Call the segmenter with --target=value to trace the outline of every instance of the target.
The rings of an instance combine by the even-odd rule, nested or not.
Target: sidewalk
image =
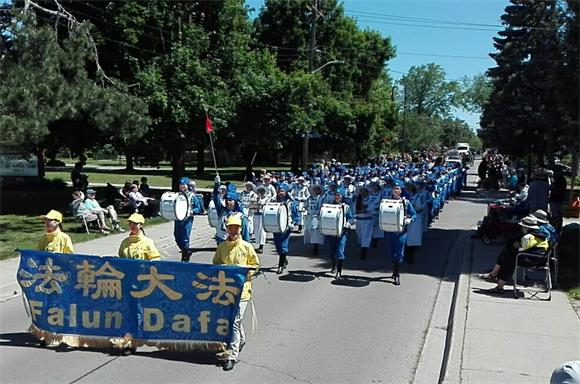
[[[466,247],[463,271],[457,283],[457,297],[453,319],[453,331],[445,383],[548,383],[552,372],[560,364],[567,361],[580,359],[580,321],[568,300],[566,294],[560,291],[552,291],[552,301],[546,301],[530,298],[529,294],[514,300],[511,285],[506,285],[504,296],[481,294],[482,289],[492,288],[495,284],[486,282],[477,278],[477,273],[481,273],[493,266],[502,246],[498,243],[486,246],[478,239],[469,239],[471,246]]]

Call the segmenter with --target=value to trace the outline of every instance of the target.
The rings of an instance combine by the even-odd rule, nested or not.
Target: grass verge
[[[39,241],[43,234],[44,228],[43,222],[37,216],[9,214],[11,215],[0,215],[0,260],[9,259],[19,255],[14,249],[35,249]],[[63,225],[65,232],[70,235],[73,245],[82,242],[99,238],[105,236],[94,230],[87,234],[82,223],[76,221],[70,216],[64,218]],[[167,222],[161,217],[156,217],[147,219],[147,226]],[[129,214],[120,214],[121,225],[126,229],[126,219]]]

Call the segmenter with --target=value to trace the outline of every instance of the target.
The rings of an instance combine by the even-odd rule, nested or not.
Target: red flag
[[[206,122],[205,120],[206,131],[209,135],[210,134],[213,132],[213,125],[211,120],[210,119],[208,115],[206,115]]]

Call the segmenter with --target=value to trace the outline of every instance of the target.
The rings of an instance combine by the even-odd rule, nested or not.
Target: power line
[[[402,23],[372,20],[362,19],[355,18],[357,21],[376,24],[380,24],[402,26],[423,28],[444,29],[458,30],[471,31],[479,31],[494,32],[498,31],[494,29],[479,28],[457,27],[451,26],[429,25],[416,24]]]
[[[460,26],[487,27],[491,28],[495,31],[506,28],[506,26],[501,24],[492,24],[468,22],[453,20],[447,20],[424,18],[412,17],[396,15],[378,13],[362,11],[353,10],[345,12],[354,16],[368,17],[371,18],[407,22],[415,22],[427,24],[439,24],[455,26]],[[554,28],[534,26],[528,26],[525,25],[521,26],[509,26],[512,28],[522,28],[536,30],[544,30],[551,31],[558,30],[558,28]]]
[[[364,17],[369,17],[393,20],[414,22],[433,23],[439,24],[460,25],[472,26],[485,27],[502,28],[503,25],[478,23],[457,21],[434,19],[403,16],[386,14],[376,13],[372,12],[360,11],[352,10],[354,11],[347,11],[348,14],[354,14],[361,15]]]

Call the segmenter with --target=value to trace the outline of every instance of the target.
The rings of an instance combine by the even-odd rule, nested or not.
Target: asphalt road
[[[391,266],[384,244],[372,250],[365,261],[359,260],[355,237],[349,239],[349,249],[343,279],[335,280],[329,273],[329,260],[324,256],[311,256],[309,249],[303,249],[301,236],[293,236],[290,248],[289,267],[284,275],[275,275],[277,260],[272,243],[268,242],[261,261],[265,271],[255,281],[255,304],[258,315],[258,331],[252,336],[250,310],[246,312],[245,324],[248,340],[234,371],[224,373],[210,356],[173,353],[145,348],[128,357],[120,357],[103,350],[42,348],[26,331],[29,324],[20,296],[0,302],[0,382],[5,383],[160,383],[295,383],[409,383],[413,380],[445,267],[449,258],[451,248],[461,232],[474,226],[485,213],[484,200],[477,198],[474,191],[466,191],[463,196],[449,203],[424,239],[424,244],[416,256],[416,264],[403,266],[400,286],[394,286],[390,278]],[[205,219],[197,220],[193,245],[204,249],[191,258],[198,262],[210,262],[214,248]],[[114,252],[120,241],[110,236],[100,241],[77,245],[77,251],[105,254]],[[156,242],[163,254],[177,260],[177,249],[173,243],[170,222],[164,229],[167,233]]]

